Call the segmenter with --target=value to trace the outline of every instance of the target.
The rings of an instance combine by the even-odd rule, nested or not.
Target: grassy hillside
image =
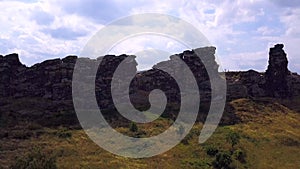
[[[13,128],[8,132],[1,132],[0,137],[0,167],[7,168],[23,164],[29,157],[46,160],[51,158],[51,162],[55,163],[58,168],[74,169],[85,168],[89,169],[98,168],[187,168],[213,168],[213,163],[216,166],[217,159],[227,157],[231,159],[228,167],[235,168],[300,168],[300,114],[290,110],[278,103],[264,100],[257,100],[239,99],[229,103],[234,108],[233,112],[239,117],[241,122],[237,124],[229,126],[220,126],[209,140],[205,143],[200,145],[197,141],[202,124],[197,123],[193,128],[188,136],[176,147],[165,153],[151,158],[141,159],[133,159],[116,156],[100,148],[89,139],[83,130],[70,130],[62,127],[55,129],[45,128],[39,125],[29,124],[25,127],[17,127]],[[154,135],[162,131],[169,125],[171,121],[166,119],[160,118],[157,122],[150,125],[138,126],[138,131],[134,132],[130,131],[129,128],[118,128],[119,131],[128,135],[134,135],[147,136]],[[232,147],[231,143],[227,137],[236,132],[240,139],[237,144]]]

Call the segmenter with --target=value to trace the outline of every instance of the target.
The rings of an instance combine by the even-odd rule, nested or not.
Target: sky
[[[22,62],[29,66],[47,59],[62,58],[68,55],[79,55],[89,40],[102,28],[120,18],[135,14],[152,13],[168,14],[179,18],[193,25],[216,47],[218,60],[224,70],[246,70],[253,69],[259,71],[265,71],[267,67],[269,48],[278,43],[283,43],[289,60],[289,69],[293,72],[300,72],[300,55],[298,51],[300,40],[300,1],[296,0],[285,1],[277,0],[212,0],[208,1],[190,0],[139,0],[135,1],[123,0],[57,0],[29,0],[25,1],[7,0],[0,0],[0,55],[5,55],[11,53],[18,53]],[[165,47],[168,54],[185,50],[183,46],[165,38],[144,36],[144,37],[128,39],[130,43],[126,43],[125,48],[138,49],[150,49],[154,46]],[[155,55],[155,52],[149,52],[155,57],[145,56],[142,51],[136,53],[141,54],[138,60],[141,69],[145,69],[160,61],[167,60],[166,56]],[[120,48],[115,53],[127,51]],[[178,47],[170,48],[174,45]]]

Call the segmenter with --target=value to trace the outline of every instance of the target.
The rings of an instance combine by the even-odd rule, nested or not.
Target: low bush
[[[23,130],[14,130],[10,132],[8,136],[11,138],[16,139],[28,139],[33,136],[33,133],[29,131]]]
[[[226,135],[226,140],[231,144],[232,150],[236,144],[237,145],[240,141],[240,137],[241,138],[239,134],[239,133],[231,131]]]
[[[235,159],[241,162],[241,163],[245,163],[246,162],[245,158],[246,160],[246,155],[245,151],[241,150],[242,149],[238,149],[234,152],[233,156],[234,154]]]
[[[132,132],[137,132],[138,130],[137,124],[135,122],[131,122],[129,126],[129,130]]]
[[[208,146],[205,148],[207,155],[211,156],[215,156],[219,151],[215,146],[209,145],[211,146]]]
[[[69,131],[67,130],[69,129],[64,128],[60,128],[55,134],[57,137],[62,138],[68,138],[72,137],[72,133]]]
[[[43,152],[42,153],[40,148],[34,148],[31,152],[23,157],[21,157],[16,159],[15,163],[10,166],[11,169],[57,169],[56,160],[56,158],[55,157],[50,155]]]
[[[212,163],[214,168],[219,169],[230,169],[230,164],[232,163],[232,159],[230,154],[226,152],[221,152],[216,155],[216,159],[212,162],[214,163]]]

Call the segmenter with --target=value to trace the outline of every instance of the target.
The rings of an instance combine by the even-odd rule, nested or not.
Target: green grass
[[[160,155],[154,157],[142,159],[134,159],[117,156],[106,151],[98,146],[90,140],[83,130],[67,130],[64,128],[53,129],[36,126],[29,126],[31,133],[40,132],[43,134],[37,136],[33,133],[30,137],[20,138],[15,138],[13,134],[20,133],[23,129],[13,129],[8,133],[8,137],[1,138],[0,143],[0,167],[8,168],[13,163],[16,157],[23,157],[33,147],[41,147],[43,152],[56,157],[56,164],[58,168],[69,169],[117,168],[163,168],[167,169],[186,168],[212,168],[212,163],[215,159],[215,155],[207,155],[207,147],[213,147],[220,152],[225,152],[232,153],[232,162],[231,167],[240,168],[257,168],[261,169],[276,168],[300,168],[300,114],[294,112],[279,104],[275,103],[257,101],[253,101],[246,99],[239,99],[230,103],[235,109],[234,113],[241,119],[242,123],[229,126],[218,127],[216,131],[208,141],[203,144],[198,144],[198,136],[203,124],[197,123],[186,137],[184,141],[172,149]],[[138,125],[138,132],[143,132],[145,137],[156,135],[165,130],[172,122],[171,120],[160,118],[153,123]],[[240,142],[232,148],[230,143],[226,141],[226,135],[233,131],[237,133],[241,136]],[[120,132],[129,135],[138,134],[130,131],[129,128],[123,127],[116,129]],[[240,160],[236,157],[239,152],[244,153],[245,162]]]

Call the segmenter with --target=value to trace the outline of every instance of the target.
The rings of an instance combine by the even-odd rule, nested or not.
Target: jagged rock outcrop
[[[290,92],[288,86],[287,78],[290,73],[288,69],[288,62],[286,54],[283,49],[284,45],[282,44],[278,44],[271,48],[270,47],[269,58],[269,64],[265,74],[266,81],[266,85],[265,88],[268,96],[272,97],[276,97],[285,98],[290,96]]]
[[[300,76],[296,73],[291,73],[291,74],[287,76],[287,83],[289,91],[290,92],[289,95],[291,98],[295,98],[300,96],[300,78],[299,78]]]
[[[18,84],[19,83],[15,80],[20,76],[20,74],[26,70],[26,68],[24,64],[23,66],[19,60],[18,54],[13,53],[15,54],[10,54],[3,57],[4,56],[0,56],[0,97],[8,97],[13,95],[17,93],[16,89]]]
[[[226,76],[228,85],[228,99],[230,100],[238,98],[249,97],[259,98],[260,97],[285,98],[292,98],[300,96],[300,76],[296,73],[291,73],[288,69],[288,62],[286,53],[283,49],[284,45],[282,44],[278,44],[271,48],[270,47],[269,56],[269,62],[268,67],[265,73],[259,72],[252,70],[247,71],[243,72],[226,72]]]
[[[260,73],[256,71],[252,70],[248,70],[250,71],[240,72],[226,72],[226,76],[228,85],[228,91],[227,96],[228,94],[228,99],[231,100],[240,98],[255,97],[265,97],[267,96],[266,92],[264,88],[266,82],[264,73]]]
[[[97,100],[99,108],[108,110],[106,114],[108,119],[123,119],[116,110],[111,94],[111,83],[115,72],[119,64],[125,59],[130,59],[125,63],[132,69],[129,71],[137,73],[130,83],[130,88],[129,92],[131,101],[135,107],[141,110],[145,110],[150,106],[148,97],[151,90],[158,88],[165,92],[167,98],[170,103],[167,107],[171,113],[165,116],[175,119],[178,111],[180,107],[176,106],[180,101],[180,91],[173,78],[165,72],[158,69],[159,67],[184,74],[182,65],[179,60],[183,61],[191,70],[197,82],[201,100],[200,111],[198,120],[205,120],[211,98],[211,86],[205,65],[209,67],[212,72],[218,75],[218,65],[215,60],[215,47],[205,47],[170,56],[170,60],[164,61],[154,65],[152,69],[145,71],[137,72],[136,65],[135,56],[123,55],[118,56],[108,55],[96,59],[78,58],[75,56],[69,56],[65,58],[49,60],[27,67],[20,62],[17,54],[12,54],[5,56],[0,56],[0,113],[7,112],[15,118],[17,113],[21,117],[31,117],[30,111],[37,107],[36,116],[44,124],[59,117],[68,124],[77,123],[75,114],[72,103],[72,80],[74,68],[77,59],[81,59],[83,64],[82,71],[90,71],[92,67],[102,60],[101,64],[98,69],[95,83]],[[291,98],[300,96],[300,76],[295,73],[291,73],[287,68],[288,61],[282,45],[279,44],[270,49],[269,58],[269,65],[266,73],[258,72],[251,70],[243,72],[226,72],[227,86],[227,99],[228,101],[240,98],[251,98],[270,97]],[[27,105],[22,105],[19,107],[9,108],[18,100],[27,98],[41,100],[40,104],[33,104],[33,108]],[[81,89],[85,91],[86,82],[94,81],[89,75],[83,78]],[[234,122],[227,111],[225,115],[231,118],[223,118],[222,123],[227,124]],[[191,80],[186,76],[179,76],[184,81],[188,82]],[[118,97],[122,98],[129,93],[119,92]],[[195,54],[199,51],[204,56],[201,59]],[[121,87],[125,84],[119,80],[117,87]],[[227,106],[226,110],[230,111]],[[45,110],[40,109],[44,107]]]
[[[71,100],[71,85],[73,70],[77,57],[75,56],[69,56],[63,59],[58,59],[48,60],[38,64],[36,64],[29,68],[21,64],[17,54],[13,54],[2,57],[2,61],[0,61],[0,83],[1,81],[0,90],[0,97],[11,97],[15,98],[32,97],[38,97],[50,99],[55,100]]]
[[[133,92],[131,93],[136,99],[134,100],[140,102],[144,99],[144,103],[139,103],[139,105],[145,104],[146,108],[150,107],[148,100],[149,93],[154,89],[161,89],[165,94],[169,102],[166,106],[166,111],[164,111],[169,113],[161,115],[165,117],[175,118],[180,109],[181,97],[184,97],[184,93],[181,92],[177,83],[175,79],[181,82],[185,82],[186,87],[189,88],[192,82],[192,78],[195,78],[198,86],[198,90],[200,94],[200,99],[202,103],[211,101],[211,86],[209,77],[207,72],[207,68],[211,70],[212,74],[218,75],[218,65],[215,60],[215,56],[214,56],[216,48],[214,47],[206,47],[188,51],[184,51],[183,53],[177,54],[170,56],[170,60],[165,61],[155,64],[152,69],[145,71],[139,72],[132,82],[133,91],[137,91],[138,93]],[[201,113],[198,119],[203,121],[205,119],[208,109],[200,103],[200,107]],[[193,77],[187,76],[186,71],[190,71],[193,73]],[[189,93],[195,93],[195,91],[190,90]],[[174,76],[174,78],[167,73],[168,72]],[[216,76],[211,78],[217,78]],[[133,104],[135,101],[132,100]],[[190,70],[186,69],[189,68]]]

